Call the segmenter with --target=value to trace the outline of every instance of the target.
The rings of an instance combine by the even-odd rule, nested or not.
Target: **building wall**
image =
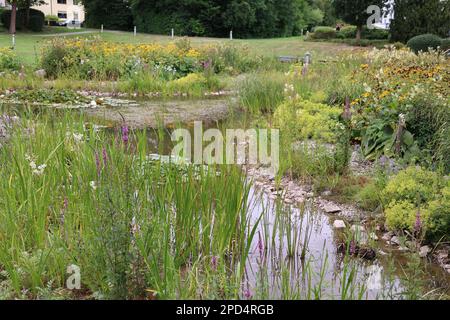
[[[80,0],[65,0],[66,4],[57,2],[65,2],[62,0],[45,0],[46,4],[38,6],[32,8],[42,11],[46,15],[54,15],[59,17],[62,19],[76,20],[84,22],[85,18],[85,12]]]

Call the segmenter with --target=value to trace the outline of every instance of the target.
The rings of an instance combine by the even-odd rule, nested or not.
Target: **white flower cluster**
[[[29,165],[31,169],[33,174],[39,176],[43,175],[44,172],[47,166],[45,163],[40,165],[37,165],[34,157],[27,154],[26,153],[25,158],[28,162],[29,160]]]

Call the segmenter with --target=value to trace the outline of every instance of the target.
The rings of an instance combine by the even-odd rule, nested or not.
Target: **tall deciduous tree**
[[[417,35],[428,33],[432,33],[444,37],[448,37],[450,30],[450,0],[395,0],[394,7],[394,19],[391,24],[391,40],[405,42]]]
[[[81,0],[85,8],[86,16],[85,21],[88,27],[99,28],[103,24],[106,28],[114,30],[130,30],[132,27],[132,22],[133,20],[129,0]]]
[[[16,32],[17,14],[17,10],[18,8],[22,9],[26,9],[27,14],[26,17],[26,24],[24,25],[28,26],[29,22],[30,14],[30,10],[31,6],[40,5],[46,2],[42,0],[9,0],[11,1],[7,1],[11,4],[11,17],[9,29],[10,34],[15,34]]]
[[[371,15],[366,12],[369,6],[373,5],[377,6],[381,9],[383,9],[386,2],[386,0],[335,0],[334,4],[337,16],[342,19],[346,22],[357,26],[357,32],[356,37],[358,40],[361,39],[361,34],[363,26],[366,24],[368,19]]]

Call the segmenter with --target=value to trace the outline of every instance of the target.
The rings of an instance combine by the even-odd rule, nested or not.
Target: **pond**
[[[346,249],[342,250],[348,231],[338,231],[333,228],[334,216],[325,213],[315,205],[313,199],[307,199],[303,202],[289,204],[283,201],[283,194],[274,199],[253,183],[253,178],[250,174],[246,180],[251,184],[247,212],[251,225],[257,225],[248,255],[242,287],[255,298],[261,297],[275,299],[400,299],[409,297],[407,292],[419,285],[422,292],[450,293],[450,275],[441,268],[424,260],[420,261],[415,260],[410,253],[400,251],[386,245],[381,241],[373,241],[375,255],[374,259],[353,258],[346,254]],[[82,110],[95,121],[103,124],[107,123],[112,135],[125,122],[133,129],[137,131],[143,130],[147,132],[149,153],[164,156],[169,155],[173,146],[170,135],[176,125],[181,125],[192,131],[192,121],[203,121],[204,128],[215,128],[234,127],[242,124],[242,119],[237,112],[230,112],[232,101],[223,99],[156,101],[115,99],[106,101],[104,106]],[[156,129],[162,125],[164,130]]]

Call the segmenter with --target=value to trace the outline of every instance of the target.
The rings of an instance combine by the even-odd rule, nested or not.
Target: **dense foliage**
[[[41,31],[44,25],[45,19],[45,15],[41,11],[33,9],[19,9],[16,16],[16,29],[19,30],[29,29],[33,31]],[[4,10],[1,15],[1,21],[4,26],[8,28],[10,26],[11,18],[11,10]]]
[[[299,35],[301,31],[323,23],[331,24],[335,22],[333,7],[330,0],[288,0],[284,1],[264,0],[250,0],[246,1],[230,0],[168,0],[164,1],[146,0],[133,0],[129,1],[117,0],[83,0],[86,10],[86,21],[88,26],[99,27],[102,23],[107,28],[128,30],[132,28],[133,24],[142,32],[161,34],[170,34],[172,27],[178,35],[213,36],[226,37],[232,29],[236,37],[270,37]]]
[[[436,49],[441,46],[442,42],[441,38],[435,35],[431,34],[425,34],[423,35],[415,36],[408,41],[407,46],[412,49],[416,53],[420,51],[427,52],[430,48],[432,49]]]
[[[367,14],[367,8],[372,5],[375,5],[381,8],[386,1],[384,0],[335,0],[334,2],[337,16],[343,19],[345,22],[353,24],[357,26],[357,32],[356,37],[359,39],[361,36],[362,27],[367,23],[367,20],[371,14]]]
[[[406,42],[413,37],[421,34],[432,33],[445,38],[449,36],[450,26],[450,1],[446,0],[396,0],[394,8],[395,12],[395,17],[391,24],[391,28],[392,40],[397,41]]]

